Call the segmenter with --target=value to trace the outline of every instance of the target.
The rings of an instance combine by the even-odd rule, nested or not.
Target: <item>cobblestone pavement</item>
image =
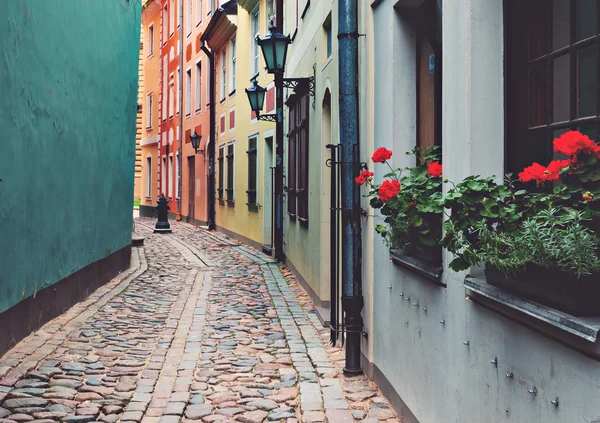
[[[329,331],[320,324],[310,300],[288,269],[278,267],[268,257],[221,234],[205,231],[183,223],[172,223],[173,235],[152,234],[154,220],[136,219],[135,232],[146,237],[144,247],[133,248],[131,267],[63,315],[50,322],[17,345],[0,359],[0,422],[83,423],[93,422],[190,423],[234,422],[247,423],[282,421],[286,423],[345,422],[357,421],[399,423],[395,414],[375,386],[363,376],[346,377],[341,372],[344,350],[328,345]]]

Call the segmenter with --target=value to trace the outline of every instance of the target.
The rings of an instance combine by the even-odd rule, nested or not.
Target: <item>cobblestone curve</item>
[[[271,258],[222,234],[205,231],[181,222],[172,222],[173,235],[153,235],[154,220],[137,219],[135,232],[146,237],[144,248],[134,249],[132,268],[26,339],[0,359],[0,422],[128,423],[206,423],[219,422],[260,423],[272,421],[295,423],[363,421],[367,423],[399,421],[376,387],[363,376],[349,378],[342,375],[343,349],[328,345],[329,331],[320,324],[309,298],[288,269],[277,266]]]

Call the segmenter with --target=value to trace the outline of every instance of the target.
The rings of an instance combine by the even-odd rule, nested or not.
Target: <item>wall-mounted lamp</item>
[[[196,129],[193,134],[190,137],[191,142],[196,154],[201,153],[199,154],[203,154],[206,152],[202,149],[199,149],[200,139],[201,141],[202,136],[197,134]]]

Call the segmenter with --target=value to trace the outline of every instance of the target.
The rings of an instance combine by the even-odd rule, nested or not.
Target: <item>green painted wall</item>
[[[0,209],[0,312],[84,267],[128,245],[131,240],[136,108],[137,104],[139,40],[141,6],[138,0],[3,0],[0,24]]]

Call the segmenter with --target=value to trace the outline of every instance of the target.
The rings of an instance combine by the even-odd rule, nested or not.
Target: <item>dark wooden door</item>
[[[188,157],[189,183],[188,186],[189,186],[188,199],[189,199],[188,214],[188,223],[193,223],[195,218],[195,158],[195,156]]]

